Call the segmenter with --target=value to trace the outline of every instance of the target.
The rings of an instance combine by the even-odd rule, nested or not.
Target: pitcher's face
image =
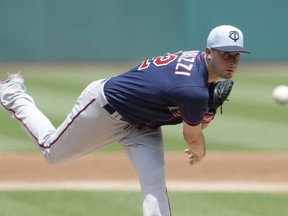
[[[211,48],[206,48],[207,61],[207,65],[209,72],[213,75],[223,79],[231,79],[235,73],[237,69],[240,59],[240,52],[229,52],[219,51],[215,49]]]

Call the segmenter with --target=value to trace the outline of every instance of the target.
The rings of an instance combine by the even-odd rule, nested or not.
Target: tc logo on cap
[[[238,39],[239,41],[239,32],[237,31],[230,31],[229,34],[229,36],[235,43]]]

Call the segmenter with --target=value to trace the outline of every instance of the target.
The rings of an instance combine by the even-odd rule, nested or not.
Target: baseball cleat
[[[0,81],[0,95],[2,91],[10,85],[14,83],[24,83],[23,75],[19,72],[14,74],[10,74],[8,73],[6,77]]]

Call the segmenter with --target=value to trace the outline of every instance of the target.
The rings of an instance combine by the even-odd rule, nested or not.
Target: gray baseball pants
[[[118,142],[125,151],[133,166],[138,176],[141,187],[143,202],[143,216],[170,216],[170,208],[166,190],[164,163],[164,159],[163,142],[161,129],[153,130],[145,128],[139,130],[125,121],[121,120],[121,116],[116,113],[112,115],[107,112],[103,107],[108,103],[103,92],[104,80],[98,80],[88,85],[78,98],[72,110],[63,123],[56,129],[49,120],[36,106],[32,97],[27,94],[25,86],[21,83],[14,83],[6,88],[0,95],[0,100],[3,107],[12,114],[12,116],[18,120],[39,149],[48,162],[54,164],[67,162],[73,160],[112,143]],[[57,104],[54,108],[57,109]]]

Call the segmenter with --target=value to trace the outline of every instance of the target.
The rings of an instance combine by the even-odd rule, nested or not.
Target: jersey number
[[[167,65],[172,62],[177,58],[177,56],[172,54],[168,54],[170,55],[160,56],[159,57],[149,60],[151,59],[143,61],[139,67],[138,70],[142,70],[148,68],[152,62],[155,66],[162,66]]]

